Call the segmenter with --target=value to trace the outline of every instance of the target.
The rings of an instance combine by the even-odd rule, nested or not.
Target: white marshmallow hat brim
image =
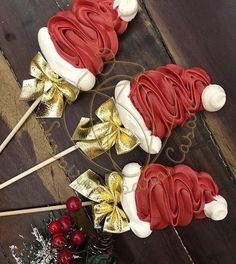
[[[129,219],[130,230],[131,229],[135,235],[141,238],[145,238],[149,236],[152,232],[150,228],[150,223],[140,220],[137,213],[137,208],[135,198],[135,193],[141,172],[141,166],[137,163],[129,163],[124,167],[122,171],[123,177],[123,190],[122,194],[121,199],[122,206]],[[228,213],[228,209],[227,202],[221,195],[217,195],[212,198],[215,199],[211,202],[204,205],[204,212],[207,217],[215,221],[219,221],[224,219]]]
[[[38,35],[38,40],[41,51],[43,55],[47,61],[52,70],[67,81],[80,89],[80,90],[85,91],[91,90],[94,87],[96,80],[95,76],[87,69],[85,68],[77,68],[65,60],[58,54],[49,34],[47,27],[44,27],[39,30]]]
[[[115,88],[115,96],[116,106],[119,113],[120,118],[124,127],[131,131],[140,141],[140,147],[146,152],[152,154],[158,154],[162,146],[162,143],[160,138],[153,135],[146,125],[142,116],[134,106],[132,102],[129,97],[130,91],[130,81],[124,80],[118,83]]]
[[[149,236],[152,232],[150,228],[150,223],[146,222],[140,220],[137,214],[137,210],[135,198],[135,193],[137,185],[141,172],[141,166],[137,163],[130,163],[125,166],[122,171],[123,177],[123,190],[121,198],[121,203],[124,210],[129,219],[129,223],[130,227],[134,234],[140,238],[145,238]]]

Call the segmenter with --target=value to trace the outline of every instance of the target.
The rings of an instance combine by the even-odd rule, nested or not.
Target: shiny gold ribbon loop
[[[95,113],[98,118],[101,122],[96,124],[93,124],[92,120],[89,118],[82,117],[72,137],[73,140],[77,141],[78,146],[88,157],[92,159],[102,154],[108,150],[115,145],[116,151],[118,155],[123,154],[129,152],[135,148],[139,143],[138,139],[128,130],[121,127],[122,124],[120,119],[113,99],[109,99],[98,108]]]
[[[70,187],[87,198],[95,202],[96,203],[93,208],[94,216],[94,224],[95,228],[98,228],[104,219],[104,223],[103,230],[108,232],[115,233],[122,233],[127,231],[130,229],[127,217],[124,211],[119,207],[120,203],[120,199],[123,186],[122,176],[117,172],[111,172],[105,176],[105,185],[102,185],[97,174],[90,170],[88,170],[77,178],[75,181],[70,184]]]
[[[73,103],[77,98],[79,94],[79,89],[61,78],[52,70],[40,52],[38,52],[31,62],[30,69],[30,75],[36,79],[24,80],[20,98],[20,99],[28,101],[35,100],[41,96],[41,102],[37,110],[37,116],[43,118],[59,118],[62,116],[65,106],[65,101],[68,103]]]

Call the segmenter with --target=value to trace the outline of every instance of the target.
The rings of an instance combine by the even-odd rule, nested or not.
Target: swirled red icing
[[[218,187],[210,175],[204,172],[197,172],[185,165],[178,165],[174,167],[168,167],[158,164],[153,164],[143,168],[136,190],[136,205],[139,218],[144,221],[150,222],[151,229],[161,229],[169,226],[184,226],[189,224],[193,217],[200,219],[206,217],[203,210],[205,204],[214,200],[213,197],[218,194]]]
[[[131,82],[131,87],[130,98],[133,104],[142,116],[148,129],[152,131],[152,134],[161,138],[165,137],[170,135],[172,129],[179,125],[183,125],[187,119],[197,112],[203,110],[201,99],[201,95],[205,87],[211,83],[211,80],[208,74],[201,68],[195,68],[185,69],[179,65],[170,64],[165,66],[159,67],[154,70],[147,72],[136,77],[134,81]]]
[[[117,10],[113,9],[113,4],[114,0],[74,0],[70,10],[59,12],[48,21],[48,30],[57,52],[67,61],[74,66],[78,68],[86,68],[95,75],[103,71],[104,61],[111,60],[116,55],[118,48],[118,35],[122,34],[127,29],[127,23],[119,18]]]

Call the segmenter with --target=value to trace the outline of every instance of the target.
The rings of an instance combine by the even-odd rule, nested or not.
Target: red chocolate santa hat
[[[161,148],[161,139],[170,135],[172,130],[177,126],[184,124],[186,120],[198,112],[204,110],[212,112],[217,111],[223,107],[226,101],[226,95],[224,89],[218,85],[211,84],[211,80],[208,74],[202,68],[195,68],[185,69],[179,65],[169,64],[136,76],[131,82],[127,81],[122,81],[118,83],[115,89],[115,96],[117,108],[121,119],[124,126],[132,132],[139,138],[141,147],[147,152],[153,154],[158,153]]]
[[[92,89],[95,84],[96,77],[103,69],[104,62],[111,59],[116,55],[118,48],[118,35],[122,34],[126,29],[128,24],[136,15],[138,11],[138,0],[74,0],[71,8],[65,11],[60,11],[48,21],[48,27],[44,27],[39,30],[38,37],[39,45],[43,54],[53,71],[66,80],[84,91]]]
[[[123,168],[123,181],[122,206],[128,217],[131,230],[139,237],[144,238],[148,236],[156,229],[162,229],[168,226],[184,226],[189,224],[193,218],[201,219],[207,217],[213,220],[218,221],[224,219],[228,213],[226,200],[218,194],[219,190],[217,185],[209,174],[205,172],[197,172],[185,165],[178,165],[173,167],[169,167],[158,164],[153,164],[143,167],[136,163],[130,163]]]

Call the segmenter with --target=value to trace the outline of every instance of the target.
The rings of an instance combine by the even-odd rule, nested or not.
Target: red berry
[[[69,216],[65,216],[67,215],[63,216],[58,220],[60,222],[62,231],[67,232],[72,228],[73,222],[72,218]]]
[[[57,233],[61,231],[61,224],[57,221],[53,221],[49,224],[48,228],[50,233],[53,234]]]
[[[80,210],[82,205],[81,201],[78,197],[72,196],[74,197],[71,197],[67,200],[66,205],[68,211],[72,213],[75,212],[76,212]]]
[[[66,249],[61,253],[59,254],[58,258],[60,262],[60,263],[64,264],[68,264],[73,260],[73,256],[72,252],[67,249]]]
[[[54,234],[52,238],[52,247],[55,248],[59,248],[59,249],[64,247],[66,244],[66,239],[63,234],[64,233],[56,233],[58,234]]]
[[[85,236],[83,232],[79,230],[75,231],[71,234],[70,239],[71,244],[76,247],[78,247],[83,244],[85,240]]]

